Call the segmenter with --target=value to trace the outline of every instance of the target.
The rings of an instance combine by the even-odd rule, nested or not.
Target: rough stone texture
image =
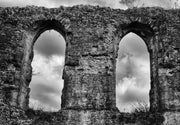
[[[165,114],[163,115],[165,119],[164,121],[164,125],[178,125],[180,123],[180,119],[176,119],[179,118],[180,118],[180,113],[178,112],[172,112],[174,113],[170,112],[165,112],[167,113],[163,113]]]
[[[6,123],[16,118],[12,117],[14,113],[7,114],[15,107],[24,111],[28,110],[29,92],[29,84],[31,80],[32,70],[31,63],[33,56],[33,45],[41,33],[47,30],[53,29],[62,34],[66,42],[66,53],[63,77],[65,82],[62,97],[62,108],[60,112],[58,125],[101,125],[124,124],[122,117],[119,118],[119,113],[116,107],[115,90],[115,74],[117,53],[120,40],[129,32],[133,32],[140,36],[145,42],[150,53],[151,75],[150,106],[150,111],[154,114],[158,112],[164,117],[164,121],[153,124],[174,125],[180,125],[179,117],[180,109],[180,40],[180,10],[164,10],[160,8],[148,8],[132,9],[124,11],[116,9],[106,8],[95,6],[84,6],[80,5],[71,7],[62,7],[49,9],[42,7],[29,6],[24,8],[13,7],[11,8],[0,8],[0,103],[2,103],[0,109],[3,109],[3,104],[10,108],[6,110],[1,110],[1,114],[6,113],[0,116],[0,121]],[[56,124],[55,122],[50,124]],[[27,124],[32,124],[27,122]]]

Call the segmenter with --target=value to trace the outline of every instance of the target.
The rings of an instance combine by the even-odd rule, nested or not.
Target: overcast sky
[[[144,42],[140,37],[133,33],[129,33],[120,41],[118,55],[116,67],[116,99],[117,107],[122,111],[130,111],[137,102],[141,102],[149,104],[149,99],[150,79],[150,69],[149,52],[148,54],[147,48]]]
[[[43,33],[38,39],[34,47],[34,53],[35,53],[32,64],[34,74],[31,81],[30,86],[31,90],[30,97],[30,107],[39,108],[43,108],[46,110],[56,110],[60,109],[61,99],[61,93],[63,86],[62,73],[64,62],[65,42],[63,38],[60,34],[55,31],[51,30]],[[149,97],[148,95],[150,87],[150,73],[149,54],[147,50],[146,46],[144,42],[140,37],[132,33],[130,33],[121,40],[119,48],[119,53],[117,61],[116,88],[116,97],[117,107],[122,111],[129,111],[132,109],[132,105],[135,105],[137,101],[149,103]],[[117,8],[126,9],[127,6],[119,4],[119,0],[57,0],[0,0],[0,7],[20,6],[20,7],[28,5],[44,6],[50,8],[54,7],[58,7],[61,5],[66,6],[70,6],[80,4],[87,4],[103,6],[108,6],[113,8]],[[141,0],[135,5],[154,6],[160,6],[166,8],[173,8],[175,0],[171,2],[168,0]]]
[[[64,82],[62,79],[62,73],[64,64],[65,48],[65,41],[61,34],[53,30],[49,30],[41,34],[40,36],[35,43],[34,48],[34,57],[32,62],[33,72],[32,80],[30,84],[31,91],[30,94],[30,107],[32,107],[36,109],[42,108],[46,110],[55,111],[59,109],[60,109],[61,99],[62,90]]]
[[[24,6],[29,5],[44,6],[50,8],[55,7],[59,7],[60,5],[67,6],[71,6],[79,4],[88,4],[92,5],[107,6],[114,8],[119,8],[124,9],[128,8],[124,5],[122,5],[118,2],[121,0],[0,0],[0,6],[4,7],[11,6]],[[135,6],[140,6],[144,4],[144,6],[160,6],[165,8],[169,8],[174,6],[174,2],[178,0],[137,0],[137,3],[136,1]]]

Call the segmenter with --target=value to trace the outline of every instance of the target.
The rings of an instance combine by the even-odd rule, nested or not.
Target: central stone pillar
[[[64,78],[65,78],[65,83],[63,91],[63,97],[62,108],[69,109],[95,109],[99,110],[113,108],[115,107],[115,93],[114,91],[115,87],[112,82],[113,81],[113,77],[111,76],[99,74],[83,73],[83,71],[76,71],[78,70],[68,66],[66,67],[65,68],[65,72],[66,74]]]
[[[117,111],[116,104],[115,87],[116,87],[114,71],[114,62],[113,53],[109,53],[110,49],[113,51],[113,48],[109,48],[105,49],[106,44],[106,40],[100,41],[95,42],[91,40],[88,41],[74,44],[68,44],[66,51],[65,65],[63,74],[64,82],[64,87],[62,93],[62,102],[61,107],[62,121],[63,125],[115,125],[117,121],[116,116]],[[106,46],[108,47],[112,47],[114,44]],[[89,36],[83,36],[87,38]]]

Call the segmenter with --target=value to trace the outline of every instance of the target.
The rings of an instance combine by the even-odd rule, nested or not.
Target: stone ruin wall
[[[180,124],[180,37],[180,10],[164,10],[160,8],[146,8],[123,10],[94,6],[84,6],[80,5],[71,7],[62,7],[49,9],[42,7],[29,6],[24,8],[13,7],[11,8],[0,8],[0,106],[1,112],[0,119],[2,123],[6,116],[6,121],[12,118],[14,108],[20,108],[22,112],[28,110],[29,94],[30,91],[29,84],[31,80],[32,71],[31,62],[33,58],[33,46],[36,40],[42,32],[52,29],[56,30],[64,37],[66,44],[65,64],[63,73],[64,85],[62,93],[61,116],[61,121],[58,125],[105,125],[121,124],[121,118],[119,118],[119,112],[116,106],[115,88],[116,84],[115,77],[116,61],[119,43],[124,36],[129,32],[133,32],[140,36],[145,42],[150,53],[151,75],[150,106],[150,112],[155,113],[159,112],[163,117],[162,125],[176,125]],[[3,108],[7,105],[10,107],[5,113]]]

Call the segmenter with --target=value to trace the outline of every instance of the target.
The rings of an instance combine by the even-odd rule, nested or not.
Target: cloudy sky
[[[120,41],[119,48],[117,61],[116,68],[116,99],[117,107],[122,111],[131,111],[133,107],[137,105],[140,102],[149,104],[149,99],[150,79],[150,67],[149,54],[147,50],[147,48],[144,42],[140,37],[133,33],[130,33],[123,37],[124,38]]]
[[[0,0],[0,6],[4,7],[11,6],[24,6],[29,5],[44,6],[50,8],[55,7],[59,7],[60,5],[67,6],[71,6],[79,4],[88,4],[92,5],[107,6],[114,8],[119,8],[124,9],[128,8],[126,6],[119,3],[120,0],[25,0],[27,1],[21,0]],[[179,3],[180,1],[178,0],[135,0],[134,6],[142,6],[140,5],[147,6],[160,6],[166,8],[168,8],[173,7],[175,2],[178,1],[177,3]],[[127,0],[128,1],[134,1],[132,0]],[[126,0],[122,0],[122,1],[126,1]]]
[[[61,99],[61,93],[63,86],[62,73],[64,64],[65,48],[65,41],[63,37],[57,32],[53,30],[49,30],[41,34],[41,35],[37,40],[34,46],[34,57],[32,62],[33,72],[32,80],[30,84],[31,91],[30,94],[30,102],[29,106],[33,108],[38,109],[40,108],[46,110],[55,111],[59,109],[60,109]]]
[[[65,43],[64,39],[60,34],[53,30],[47,31],[41,34],[36,43],[34,47],[34,53],[35,53],[32,64],[33,68],[33,73],[32,80],[30,84],[31,91],[30,96],[30,107],[36,108],[42,108],[45,110],[49,110],[54,111],[60,109],[61,99],[61,92],[63,87],[62,72],[64,63]],[[132,33],[130,33],[121,40],[119,48],[119,53],[117,61],[116,80],[117,85],[116,90],[116,97],[117,107],[122,111],[131,111],[133,106],[137,102],[141,102],[149,103],[149,97],[148,95],[150,87],[150,73],[149,54],[147,50],[146,46],[144,42],[140,37]],[[70,6],[80,4],[86,4],[103,6],[107,6],[115,8],[127,9],[127,6],[119,3],[120,0],[25,0],[0,0],[0,6],[3,7],[20,6],[20,7],[28,5],[44,6],[50,8],[54,7],[58,7],[61,5],[66,6]],[[177,0],[138,0],[134,4],[134,6],[158,6],[166,8],[173,8],[175,4],[173,3]]]

